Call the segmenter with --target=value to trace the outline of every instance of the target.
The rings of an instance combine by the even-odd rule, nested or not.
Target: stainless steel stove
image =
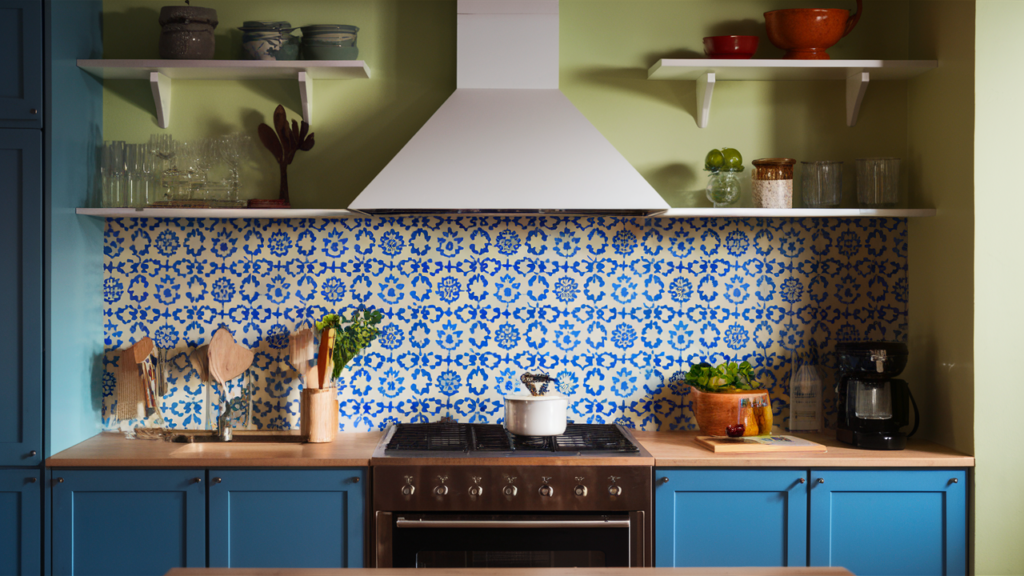
[[[372,458],[375,559],[377,567],[547,567],[651,566],[651,527],[652,459],[625,428],[615,425],[570,424],[564,435],[549,437],[522,437],[508,434],[501,425],[439,423],[394,425],[384,434]]]

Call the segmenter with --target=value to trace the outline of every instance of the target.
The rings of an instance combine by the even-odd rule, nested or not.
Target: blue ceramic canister
[[[346,47],[352,47],[356,46],[357,36],[359,29],[358,27],[349,25],[311,25],[302,27],[301,28],[303,35],[303,43],[314,43],[324,45],[330,45]]]
[[[243,53],[246,59],[278,61],[297,60],[299,51],[299,38],[290,33],[294,28],[286,21],[246,21],[240,29],[243,33],[242,41]]]

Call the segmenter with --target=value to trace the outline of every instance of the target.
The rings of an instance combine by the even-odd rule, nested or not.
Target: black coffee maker
[[[836,349],[839,371],[836,387],[838,412],[837,439],[860,448],[882,450],[897,450],[905,448],[907,438],[917,431],[919,420],[918,408],[906,382],[896,378],[906,367],[908,352],[906,344],[893,342],[850,342],[837,344]],[[911,404],[914,411],[914,426],[909,434],[900,433],[900,428],[909,425],[909,408]]]

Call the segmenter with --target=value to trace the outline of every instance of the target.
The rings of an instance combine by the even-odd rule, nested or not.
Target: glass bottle
[[[707,198],[713,203],[715,208],[727,207],[736,203],[739,198],[741,187],[738,172],[728,171],[721,171],[712,174],[706,189]]]

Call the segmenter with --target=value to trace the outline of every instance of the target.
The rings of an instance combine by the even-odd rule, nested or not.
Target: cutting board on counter
[[[701,436],[696,437],[697,444],[716,453],[757,453],[780,452],[819,452],[823,453],[827,451],[826,446],[821,444],[792,436],[779,435],[763,436],[736,438]]]

